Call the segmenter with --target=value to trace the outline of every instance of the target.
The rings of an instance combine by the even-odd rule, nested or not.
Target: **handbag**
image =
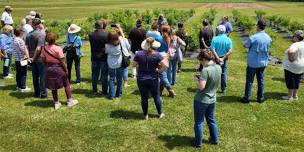
[[[131,62],[130,59],[131,57],[130,56],[126,56],[123,52],[122,50],[123,50],[121,43],[120,44],[122,57],[122,61],[121,65],[124,69],[125,68],[129,66]]]
[[[65,45],[63,49],[63,53],[70,52],[75,50],[76,52],[76,48],[74,46],[68,45],[70,46],[66,45]],[[77,35],[72,42],[74,43],[77,38]],[[69,41],[69,37],[68,35],[68,39]]]

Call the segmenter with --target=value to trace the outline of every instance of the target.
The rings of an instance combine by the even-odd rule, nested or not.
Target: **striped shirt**
[[[13,50],[15,61],[21,61],[25,58],[25,54],[24,52],[26,48],[26,46],[24,40],[19,37],[17,37],[14,39],[13,46]]]

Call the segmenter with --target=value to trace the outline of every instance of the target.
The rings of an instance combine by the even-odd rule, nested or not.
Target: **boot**
[[[167,88],[169,94],[168,97],[170,97],[174,98],[175,94],[172,88],[168,87],[170,88]]]

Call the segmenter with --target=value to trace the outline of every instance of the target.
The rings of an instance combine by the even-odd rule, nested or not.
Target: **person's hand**
[[[28,58],[30,59],[27,59],[29,63],[33,63],[33,58]]]
[[[158,73],[160,73],[159,69],[157,67],[155,71]]]

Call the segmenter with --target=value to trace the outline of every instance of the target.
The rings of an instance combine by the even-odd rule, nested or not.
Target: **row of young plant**
[[[190,51],[194,51],[198,49],[199,47],[199,32],[202,28],[202,20],[204,19],[208,19],[208,20],[211,25],[211,27],[214,23],[215,17],[217,13],[218,12],[214,9],[207,10],[209,11],[199,14],[195,16],[185,24],[185,29],[188,35],[186,40],[188,45],[187,48]]]
[[[265,14],[263,15],[262,15],[256,11],[256,16],[250,16],[243,14],[239,11],[237,10],[235,10],[231,13],[233,13],[234,22],[235,26],[238,26],[241,31],[246,35],[252,35],[257,32],[255,27],[257,20],[263,18]],[[291,42],[289,41],[287,41],[278,34],[268,27],[266,27],[265,32],[271,37],[272,41],[271,49],[270,50],[270,54],[275,57],[281,60],[284,58],[284,53],[286,49],[287,49]]]
[[[67,20],[57,21],[59,20],[47,21],[45,23],[48,30],[54,32],[58,36],[62,38],[64,37],[70,24],[74,23],[82,28],[79,34],[82,38],[87,39],[88,34],[94,30],[94,23],[99,20],[107,20],[108,24],[114,24],[119,23],[123,29],[125,34],[129,33],[131,29],[135,27],[136,19],[142,19],[142,25],[145,30],[150,30],[151,24],[157,20],[160,14],[163,14],[167,20],[169,25],[176,25],[181,22],[185,22],[189,18],[194,15],[195,11],[193,9],[189,10],[185,10],[167,9],[163,10],[159,9],[147,10],[146,11],[132,10],[126,9],[128,10],[121,10],[117,11],[100,13],[96,13],[84,20]]]

